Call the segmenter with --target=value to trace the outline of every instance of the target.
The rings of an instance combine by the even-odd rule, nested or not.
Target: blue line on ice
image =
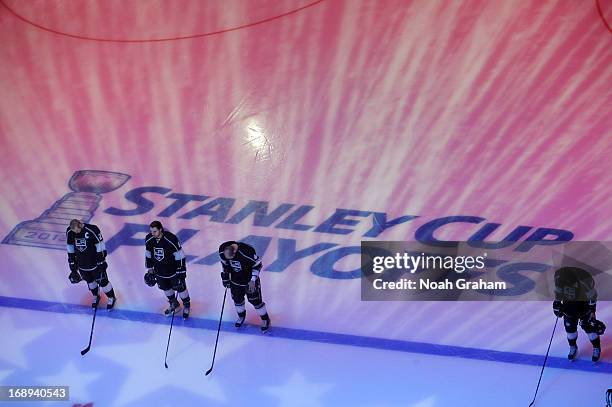
[[[274,326],[270,336],[284,339],[309,341],[337,345],[355,346],[367,348],[470,359],[524,365],[541,366],[544,355],[537,355],[446,345],[343,334]],[[61,303],[38,300],[0,296],[0,307],[5,307],[48,312],[74,314],[91,314],[90,306],[84,305]],[[612,373],[612,363],[605,362],[594,364],[589,360],[577,360],[570,363],[566,358],[549,356],[546,367],[608,374]],[[167,317],[156,313],[116,309],[111,312],[104,312],[97,314],[104,317],[139,322],[167,325],[168,321]],[[176,319],[177,325],[192,328],[216,330],[218,325],[218,320],[191,317],[187,320]],[[243,334],[262,335],[259,329],[243,329],[236,331],[231,322],[223,322],[222,331],[237,332]],[[543,342],[542,347],[547,345]],[[544,342],[548,339],[542,338]]]

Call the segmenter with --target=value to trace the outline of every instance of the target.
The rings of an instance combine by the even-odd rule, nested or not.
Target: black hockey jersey
[[[85,224],[80,233],[75,233],[68,227],[66,231],[67,248],[69,265],[71,270],[75,270],[92,271],[96,269],[98,265],[104,264],[106,253],[104,241],[100,229],[95,225],[89,224]]]
[[[145,264],[146,268],[153,268],[158,277],[169,278],[176,276],[186,276],[185,256],[178,238],[173,234],[164,230],[159,240],[148,234],[145,239]]]
[[[589,272],[581,268],[575,267],[562,267],[556,271],[554,276],[555,286],[555,300],[563,302],[563,310],[566,315],[574,316],[578,316],[596,311],[597,298],[598,296],[593,278]]]
[[[231,282],[237,285],[247,285],[250,280],[254,277],[258,277],[262,266],[261,260],[253,247],[245,243],[232,241],[229,241],[222,244],[219,248],[219,256],[223,267],[223,271],[229,274]],[[232,259],[227,259],[224,254],[224,249],[231,244],[238,244],[238,249],[235,255]]]
[[[595,288],[595,284],[593,278],[590,273],[583,269],[575,267],[562,267],[555,272],[554,280],[555,282],[555,299],[561,301],[583,301],[593,303],[597,302],[597,292]]]

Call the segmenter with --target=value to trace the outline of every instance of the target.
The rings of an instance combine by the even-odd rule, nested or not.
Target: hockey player
[[[240,327],[244,322],[246,317],[245,298],[245,293],[248,300],[253,306],[262,319],[262,324],[261,328],[262,332],[267,332],[271,326],[271,322],[267,312],[265,304],[262,299],[261,286],[259,276],[262,266],[261,261],[253,247],[245,243],[229,241],[222,244],[219,249],[219,254],[222,265],[222,271],[221,276],[224,287],[230,288],[232,297],[239,318],[235,321],[235,327]]]
[[[563,267],[555,272],[555,300],[553,304],[553,312],[558,317],[563,317],[565,329],[570,349],[568,356],[568,360],[575,360],[577,353],[577,329],[578,323],[588,336],[593,347],[592,362],[598,362],[601,356],[600,336],[605,332],[605,325],[596,319],[596,310],[597,294],[592,277],[586,270],[574,267]]]
[[[70,272],[69,279],[72,284],[76,284],[82,280],[86,281],[90,290],[94,297],[92,304],[92,308],[96,308],[100,300],[99,287],[101,287],[107,298],[107,309],[110,310],[116,305],[116,297],[113,287],[108,278],[107,272],[106,253],[104,241],[100,230],[96,225],[84,223],[77,219],[72,219],[66,231],[67,249]]]
[[[156,220],[150,223],[150,232],[145,239],[145,264],[147,271],[144,277],[145,283],[150,286],[158,285],[159,289],[164,292],[170,304],[169,308],[164,311],[165,316],[169,316],[179,311],[180,305],[176,297],[177,292],[183,303],[183,318],[188,318],[190,311],[190,298],[186,283],[186,273],[185,256],[178,238],[173,234],[165,230],[160,222]]]

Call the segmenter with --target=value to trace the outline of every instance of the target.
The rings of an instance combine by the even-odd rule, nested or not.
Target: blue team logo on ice
[[[75,238],[75,245],[79,251],[83,252],[86,250],[87,246],[86,239],[84,238]]]
[[[240,261],[230,260],[229,261],[230,265],[235,272],[240,272],[242,269]]]
[[[164,249],[162,248],[154,248],[154,258],[158,261],[162,261],[164,258]]]

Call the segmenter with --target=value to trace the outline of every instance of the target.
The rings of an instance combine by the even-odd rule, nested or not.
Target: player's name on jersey
[[[397,281],[383,281],[383,279],[374,279],[372,283],[374,289],[379,290],[416,290],[414,291],[445,290],[505,290],[507,287],[507,283],[502,281],[497,281],[493,282],[480,279],[474,281],[470,281],[461,278],[454,281],[449,279],[445,279],[440,281],[428,279],[419,279],[415,280],[403,278]]]

